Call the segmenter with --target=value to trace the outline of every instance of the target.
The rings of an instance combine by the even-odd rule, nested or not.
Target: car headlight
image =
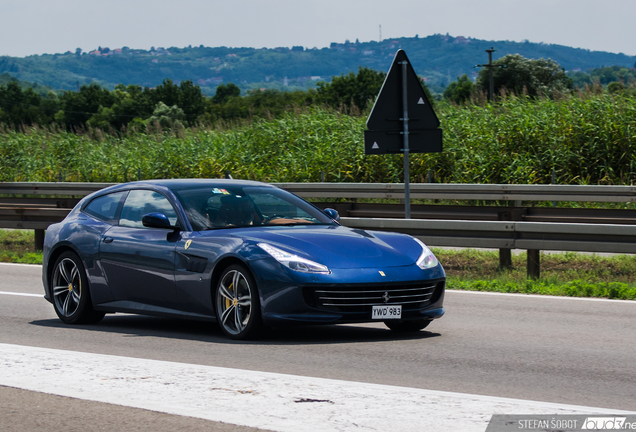
[[[258,243],[258,246],[279,262],[292,270],[300,272],[308,273],[331,274],[329,268],[323,265],[287,252],[265,243]]]
[[[439,262],[433,253],[423,242],[416,238],[414,238],[417,243],[421,246],[423,250],[421,254],[416,263],[421,269],[428,269],[437,266]]]

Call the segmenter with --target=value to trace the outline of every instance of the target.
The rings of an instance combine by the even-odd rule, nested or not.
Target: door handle
[[[103,242],[106,243],[112,243],[114,239],[115,238],[109,237],[105,237],[104,239],[103,237]]]

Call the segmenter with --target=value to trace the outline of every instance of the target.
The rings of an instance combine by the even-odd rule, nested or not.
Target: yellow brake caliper
[[[232,303],[230,299],[228,298],[225,299],[226,307],[226,311],[229,308]],[[233,292],[233,283],[228,287],[228,291]]]

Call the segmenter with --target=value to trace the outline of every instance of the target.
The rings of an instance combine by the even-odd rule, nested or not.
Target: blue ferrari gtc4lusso
[[[445,273],[435,256],[420,240],[405,234],[352,229],[340,225],[338,213],[332,209],[323,210],[280,188],[259,182],[235,180],[183,179],[142,181],[112,186],[85,197],[62,222],[49,226],[45,236],[43,267],[45,298],[52,303],[59,318],[66,323],[97,323],[108,313],[120,312],[216,321],[227,336],[236,339],[252,338],[263,327],[290,324],[322,324],[380,322],[397,331],[418,331],[444,314]]]

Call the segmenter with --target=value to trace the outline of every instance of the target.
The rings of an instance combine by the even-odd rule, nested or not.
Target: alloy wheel
[[[225,272],[218,286],[217,295],[217,302],[219,313],[219,321],[225,332],[232,336],[239,336],[245,332],[251,322],[252,316],[252,300],[253,292],[248,279],[239,269],[232,269]]]
[[[82,280],[78,266],[71,258],[64,258],[58,263],[53,276],[53,295],[56,308],[64,317],[70,317],[78,310],[82,294]]]

